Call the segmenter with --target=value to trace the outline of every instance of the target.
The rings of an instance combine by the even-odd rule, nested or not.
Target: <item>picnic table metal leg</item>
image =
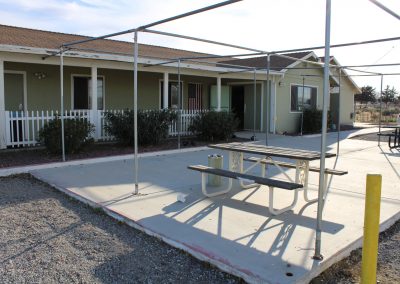
[[[274,215],[278,215],[294,208],[297,202],[298,198],[298,189],[295,189],[294,195],[294,199],[292,203],[288,206],[280,209],[274,209],[273,200],[274,202],[274,187],[269,187],[269,212]]]
[[[240,173],[244,173],[250,170],[256,166],[259,162],[254,164],[245,171],[244,172],[243,161],[244,154],[242,153],[236,153],[237,156],[236,158],[234,155],[235,154],[232,154],[232,161],[235,161],[235,162],[232,163],[232,166],[236,166],[235,169],[230,169],[233,170],[239,170]],[[255,183],[245,184],[243,180],[240,180],[239,182],[241,187],[244,189],[247,189],[260,186],[260,185]],[[230,153],[234,153],[236,152],[234,152],[231,151]]]
[[[202,177],[202,191],[205,196],[210,197],[214,197],[219,195],[224,194],[228,192],[232,189],[232,185],[233,183],[231,178],[228,179],[228,184],[226,188],[217,192],[211,193],[210,194],[207,190],[207,180],[208,174],[206,173],[201,173]]]
[[[296,163],[296,175],[295,182],[303,184],[303,192],[304,200],[307,202],[314,202],[318,200],[318,198],[312,199],[311,200],[308,196],[308,189],[309,169],[309,161],[297,160]]]

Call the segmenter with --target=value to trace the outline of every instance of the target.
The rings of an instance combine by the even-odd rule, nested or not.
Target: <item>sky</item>
[[[299,48],[324,45],[325,37],[325,0],[245,0],[237,3],[154,27],[153,29],[219,41],[268,51]],[[0,0],[0,24],[68,33],[96,36],[112,33],[133,28],[162,19],[220,2],[223,0],[151,0],[141,1],[115,0],[111,1],[101,0],[35,0]],[[394,37],[400,37],[400,21],[367,0],[332,0],[331,23],[331,44],[335,44]],[[400,63],[400,40],[382,43],[331,49],[331,55],[335,56],[341,65]],[[224,47],[145,33],[139,33],[139,42],[176,48],[218,54],[234,54],[247,52]],[[370,85],[380,91],[380,77],[352,77],[359,87]],[[400,66],[394,67],[364,67],[359,69],[370,72],[389,73],[400,73]],[[384,76],[383,85],[394,86],[400,93],[400,76]],[[383,5],[400,15],[400,0],[379,0]],[[115,39],[132,41],[132,35],[124,35]],[[319,57],[324,55],[324,50],[314,50]]]

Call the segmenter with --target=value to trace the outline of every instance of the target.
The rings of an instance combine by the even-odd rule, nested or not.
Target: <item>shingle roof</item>
[[[89,38],[91,37],[78,35],[54,32],[17,27],[4,25],[0,25],[0,45],[11,45],[38,48],[58,49],[61,45],[66,43]],[[144,44],[139,44],[139,56],[148,58],[167,59],[198,56],[205,56],[209,54],[157,46]],[[77,45],[75,47],[90,50],[94,50],[100,53],[104,53],[132,55],[133,53],[133,44],[129,42],[105,39],[102,39]],[[219,62],[223,59],[207,59],[207,61]]]
[[[239,65],[248,67],[261,68],[266,68],[267,64],[267,56],[260,56],[262,57],[257,57],[242,59],[238,59],[221,61],[220,63],[224,63],[228,64]],[[276,56],[270,56],[270,62],[271,70],[280,71],[286,67],[287,67],[297,61],[295,60],[289,59]],[[299,52],[297,53],[293,53],[283,54],[285,55],[293,57],[300,59],[311,53],[309,52]]]

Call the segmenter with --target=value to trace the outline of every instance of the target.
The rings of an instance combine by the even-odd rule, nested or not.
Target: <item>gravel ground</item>
[[[388,284],[400,283],[400,221],[397,221],[391,228],[380,234],[378,253],[377,278],[377,282]],[[334,284],[339,283],[345,284],[350,283],[360,283],[362,249],[357,249],[351,253],[351,255],[343,260],[335,264],[312,281],[311,284],[328,283]]]
[[[74,200],[28,175],[19,175],[0,179],[0,283],[208,283],[242,283],[242,280],[221,271],[184,253],[160,241],[111,218],[103,213]],[[381,234],[380,239],[378,263],[378,282],[383,283],[399,283],[400,275],[400,220],[388,230]],[[314,280],[310,283],[356,283],[360,282],[361,248],[351,253],[349,257],[334,265]]]
[[[126,225],[115,221],[98,210],[94,210],[83,204],[72,199],[28,175],[0,178],[0,283],[240,283],[241,280],[208,265],[160,241]]]

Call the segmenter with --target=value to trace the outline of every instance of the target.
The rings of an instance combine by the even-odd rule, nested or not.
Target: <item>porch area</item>
[[[15,58],[13,61],[0,60],[0,149],[12,147],[29,147],[38,145],[39,131],[51,120],[60,115],[61,103],[60,95],[62,82],[63,88],[64,119],[76,118],[89,121],[96,127],[92,137],[97,141],[112,141],[113,137],[104,130],[106,123],[103,115],[107,112],[117,113],[133,108],[133,72],[130,65],[124,62],[107,68],[103,65],[90,66],[84,61],[69,63],[65,61],[63,81],[60,80],[60,68],[57,61],[51,60],[45,64],[19,62]],[[181,126],[174,120],[169,127],[169,136],[191,135],[188,129],[192,121],[199,113],[210,110],[234,112],[240,123],[239,130],[265,131],[267,112],[272,122],[275,115],[273,111],[275,94],[274,84],[272,88],[271,99],[267,103],[266,94],[266,81],[258,79],[255,83],[251,80],[233,76],[222,76],[206,71],[197,72],[182,68],[179,86],[176,71],[164,68],[156,71],[154,67],[146,68],[142,67],[138,75],[138,108],[143,110],[170,109],[181,113]],[[270,124],[270,132],[274,131],[273,123]]]
[[[6,140],[5,146],[9,148],[18,147],[31,147],[39,145],[39,132],[48,122],[60,116],[59,111],[5,111],[5,118],[4,116],[6,135],[5,134]],[[115,113],[124,113],[124,110],[70,110],[64,112],[64,119],[79,119],[87,121],[94,125],[94,131],[92,134],[92,138],[96,141],[113,141],[116,139],[105,130],[107,123],[105,116],[106,112]],[[180,110],[180,117],[181,127],[178,126],[179,120],[173,120],[169,126],[169,136],[174,137],[179,135],[184,136],[189,136],[193,134],[188,130],[194,118],[207,110]]]

